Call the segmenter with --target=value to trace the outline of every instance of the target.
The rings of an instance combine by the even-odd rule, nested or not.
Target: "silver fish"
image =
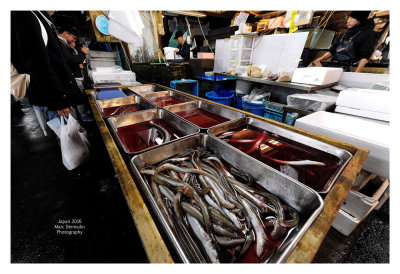
[[[197,238],[199,239],[203,246],[205,251],[209,258],[212,263],[219,263],[219,257],[215,246],[209,235],[204,229],[201,224],[197,219],[193,217],[189,214],[186,214],[188,222]]]

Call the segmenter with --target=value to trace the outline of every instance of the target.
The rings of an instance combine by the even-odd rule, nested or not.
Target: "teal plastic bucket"
[[[260,116],[264,116],[265,109],[265,105],[262,103],[253,103],[248,101],[244,98],[242,98],[242,109],[244,110]]]
[[[218,103],[229,106],[231,105],[231,101],[234,96],[234,93],[227,97],[222,97],[218,95],[215,91],[209,91],[211,92],[206,92],[206,94],[205,95],[207,99],[212,101]]]

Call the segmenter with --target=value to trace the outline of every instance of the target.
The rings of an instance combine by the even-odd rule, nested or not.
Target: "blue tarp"
[[[114,88],[101,88],[98,94],[98,100],[109,99],[122,97],[126,97],[125,93],[123,93],[120,89]]]

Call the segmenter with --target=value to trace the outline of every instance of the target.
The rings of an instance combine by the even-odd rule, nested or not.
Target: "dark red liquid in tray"
[[[264,144],[268,145],[268,141],[275,140],[281,143],[279,146],[275,145],[275,147],[271,145],[272,149],[262,155],[258,149],[248,155],[282,172],[317,191],[321,191],[330,179],[340,167],[343,161],[339,158],[335,156],[313,148],[304,145],[280,136],[267,132],[268,134],[263,143]],[[267,158],[263,157],[263,155],[267,155],[271,158],[287,161],[291,161],[310,160],[324,163],[326,166],[304,165],[289,165],[278,163]],[[250,130],[254,133],[254,136],[245,137],[248,139],[254,139],[260,137],[262,134],[262,130],[249,125],[248,125],[231,130],[234,131],[239,131],[246,128]],[[241,144],[230,142],[228,143],[244,152],[250,149],[254,143],[250,144]]]
[[[133,105],[118,106],[114,107],[106,108],[103,109],[103,115],[104,117],[108,117],[118,115],[123,114],[140,111],[140,110],[144,110],[137,104],[131,104]]]
[[[264,247],[263,252],[260,257],[257,256],[256,251],[256,241],[253,242],[245,254],[240,258],[235,262],[237,263],[263,263],[273,255],[276,250],[281,244],[291,230],[296,229],[296,227],[293,228],[285,232],[282,236],[277,239],[272,239],[271,232],[272,232],[274,227],[270,226],[271,227],[266,227],[265,231],[267,236],[267,241],[265,246]]]
[[[208,128],[225,122],[229,120],[228,119],[199,108],[198,108],[196,109],[195,109],[183,111],[176,113],[177,115],[182,117],[191,122],[202,128]]]
[[[117,129],[117,134],[121,140],[125,147],[129,152],[137,152],[145,149],[151,147],[161,144],[161,141],[163,137],[159,131],[153,127],[149,127],[149,121],[123,127]],[[163,120],[157,119],[152,121],[154,123],[159,125],[165,129],[169,132],[171,136],[171,140],[175,140],[185,135],[178,130],[171,126]]]
[[[186,101],[177,98],[173,96],[165,96],[167,97],[162,97],[151,100],[151,102],[152,102],[159,107],[163,107],[171,105],[173,105],[186,102]]]

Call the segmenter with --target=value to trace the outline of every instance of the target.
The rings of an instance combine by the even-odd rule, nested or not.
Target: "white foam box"
[[[346,198],[345,202],[341,209],[340,209],[336,218],[332,225],[334,228],[344,235],[349,236],[359,224],[361,222],[370,214],[372,210],[376,208],[379,204],[383,204],[388,198],[383,195],[388,192],[389,186],[389,182],[387,179],[382,182],[380,186],[371,197],[368,196],[360,192],[351,190]]]
[[[340,91],[336,104],[337,106],[335,111],[337,112],[350,114],[358,116],[381,120],[385,121],[389,121],[390,107],[390,91],[384,91],[367,89],[352,88]]]
[[[91,72],[92,78],[94,83],[105,81],[136,81],[136,77],[134,72],[130,71],[106,71],[101,70],[99,71],[93,71]]]
[[[319,111],[303,117],[296,120],[295,127],[303,129],[344,142],[369,150],[369,155],[363,167],[366,170],[372,173],[375,173],[385,178],[389,178],[389,156],[390,128],[389,123],[351,116],[349,115]]]
[[[334,83],[338,82],[343,72],[343,68],[338,68],[316,67],[309,67],[305,68],[295,68],[292,78],[292,82],[307,84],[316,85],[325,85]]]

